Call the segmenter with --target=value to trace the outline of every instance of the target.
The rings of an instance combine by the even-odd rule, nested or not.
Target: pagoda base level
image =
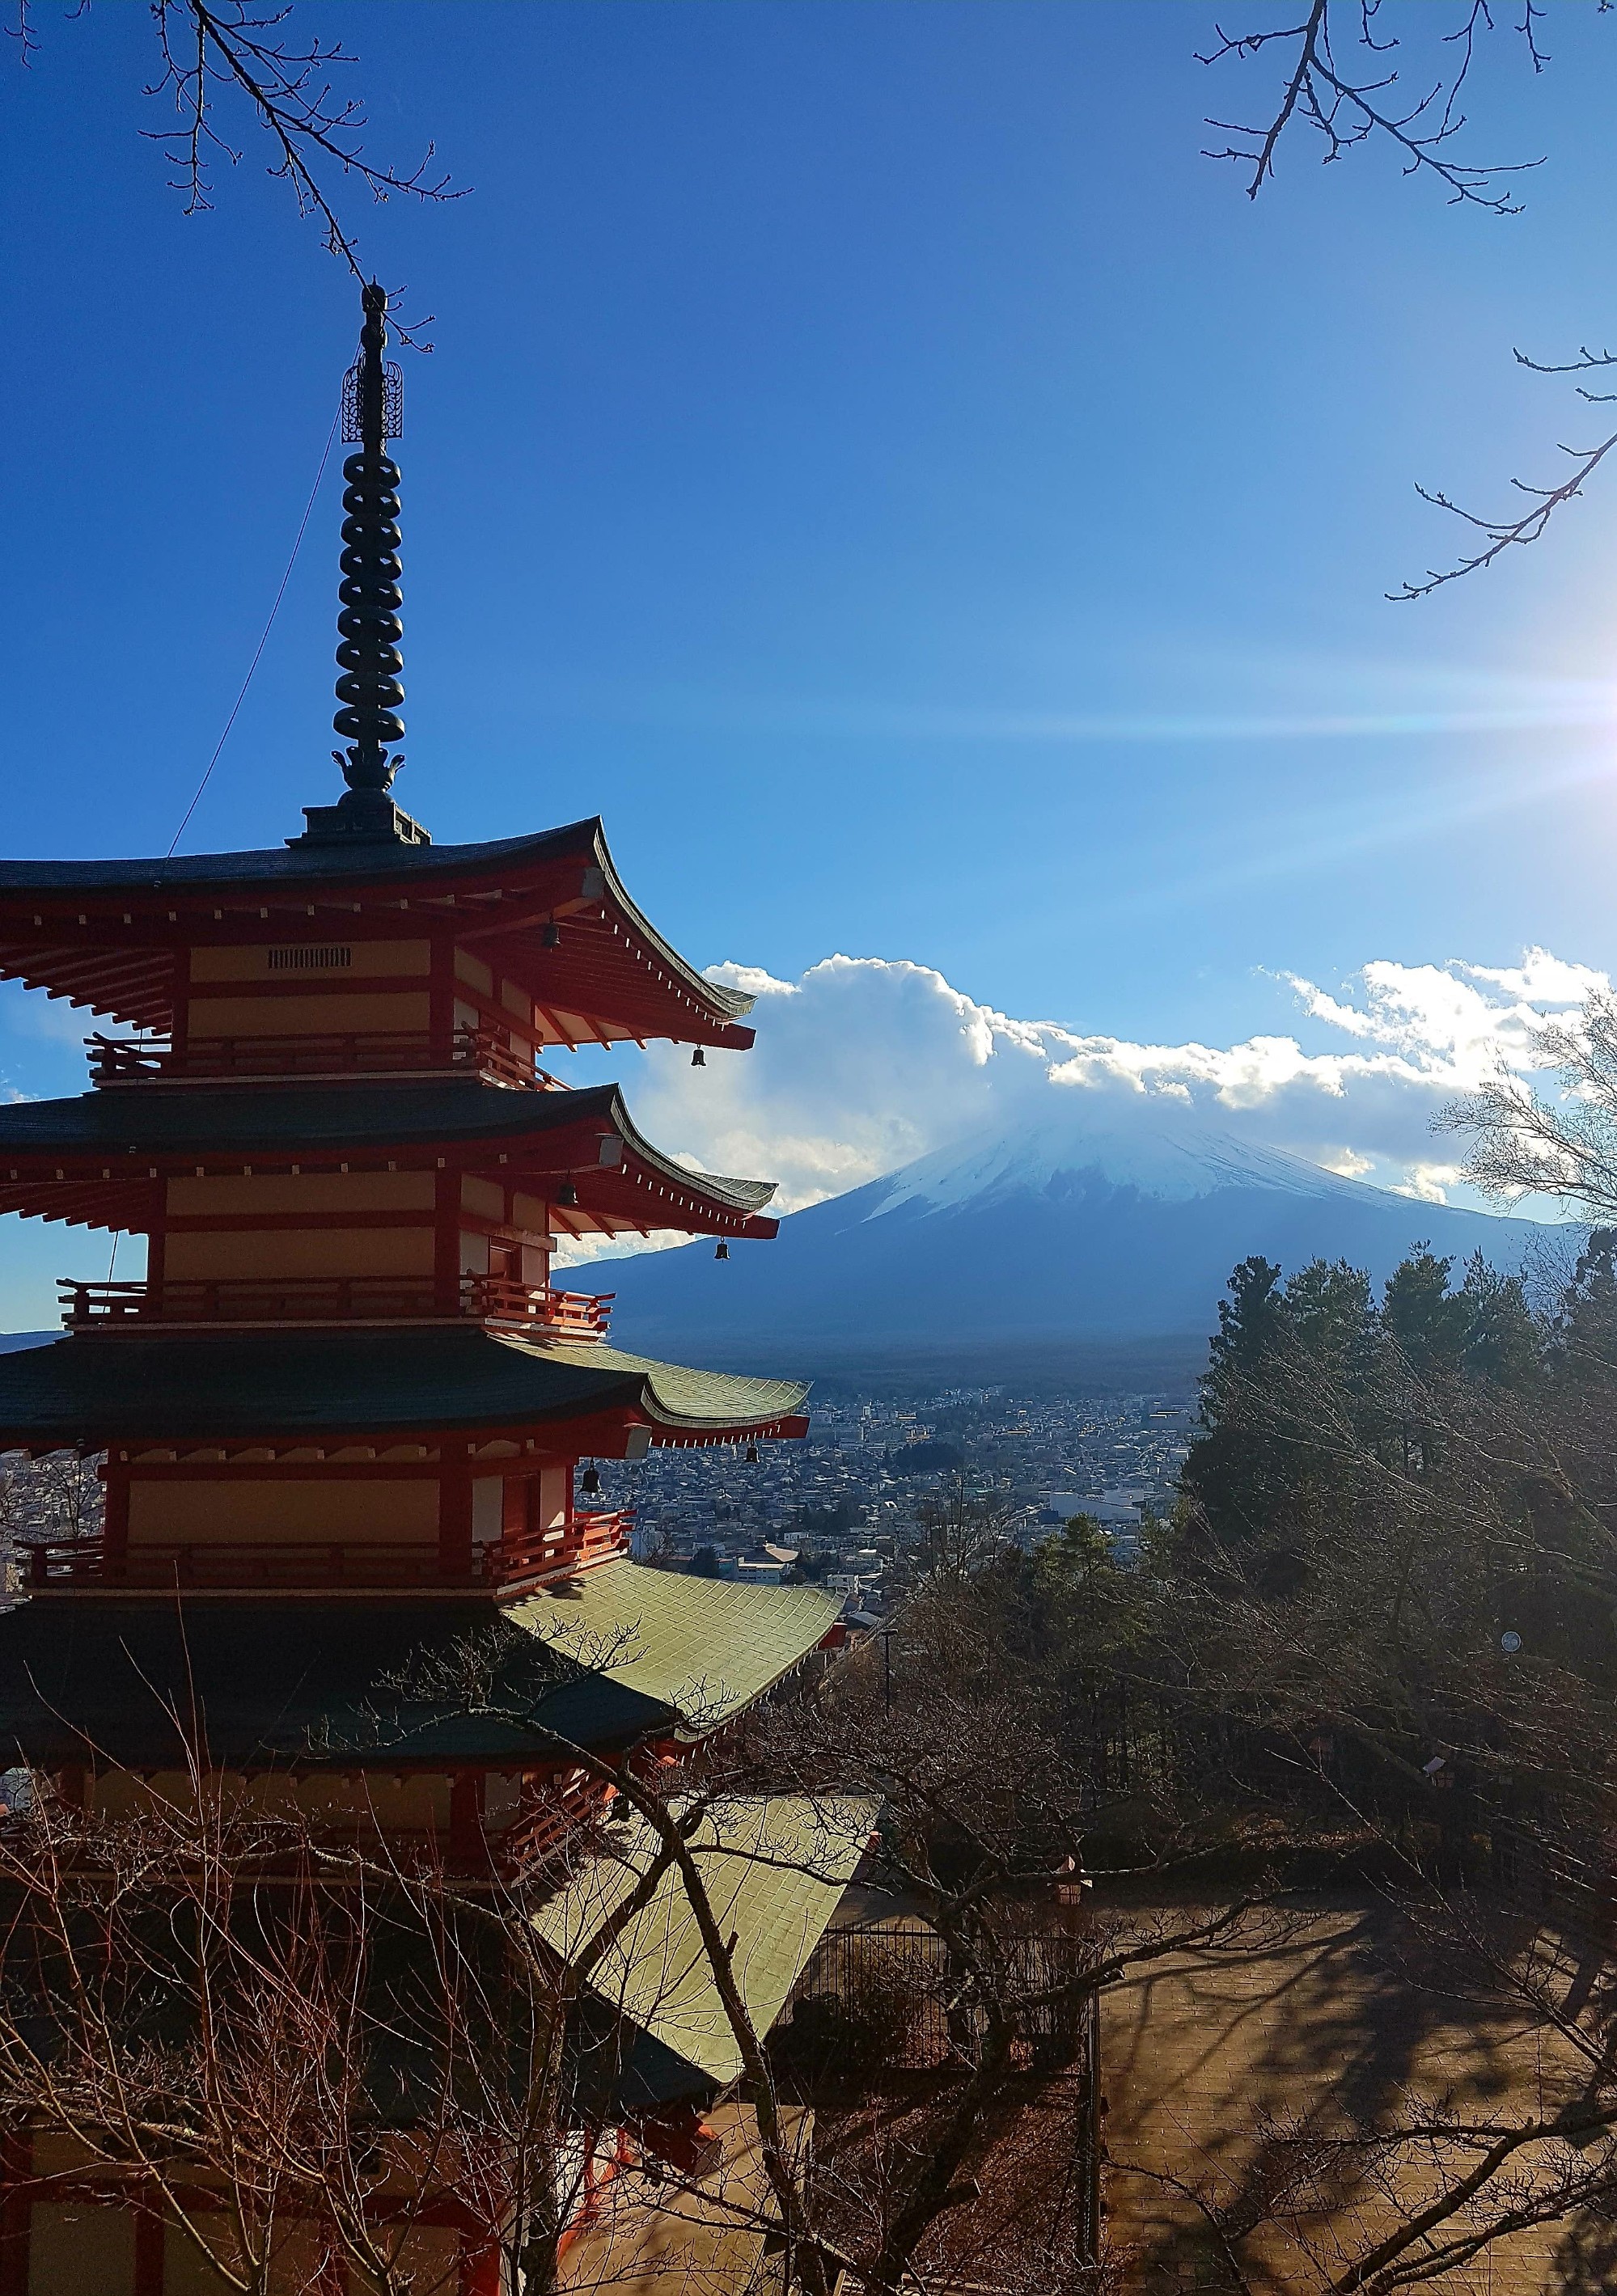
[[[288,846],[348,844],[384,842],[416,846],[431,845],[430,832],[402,810],[384,791],[365,790],[349,791],[335,806],[302,808],[308,825],[301,836],[286,840]]]

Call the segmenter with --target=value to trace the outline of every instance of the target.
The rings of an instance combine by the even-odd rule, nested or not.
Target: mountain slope
[[[1010,1136],[984,1136],[932,1154],[857,1190],[786,1218],[774,1243],[732,1246],[728,1261],[716,1262],[710,1244],[592,1265],[576,1279],[618,1293],[612,1335],[620,1344],[648,1353],[692,1354],[715,1364],[746,1356],[766,1369],[778,1359],[813,1364],[911,1352],[979,1354],[984,1348],[1202,1337],[1215,1327],[1217,1301],[1234,1263],[1256,1250],[1292,1269],[1316,1257],[1344,1258],[1383,1278],[1416,1240],[1460,1260],[1480,1248],[1496,1266],[1515,1267],[1533,1231],[1532,1224],[1411,1201],[1178,1117],[1155,1114],[1151,1128],[1107,1127],[1066,1112]]]

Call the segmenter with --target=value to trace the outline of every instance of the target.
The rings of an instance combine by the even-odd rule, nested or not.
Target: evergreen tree
[[[1467,1308],[1468,1322],[1462,1349],[1462,1368],[1470,1375],[1516,1392],[1531,1391],[1540,1378],[1544,1354],[1543,1337],[1528,1306],[1520,1277],[1501,1275],[1488,1264],[1480,1249],[1467,1260],[1462,1295]]]

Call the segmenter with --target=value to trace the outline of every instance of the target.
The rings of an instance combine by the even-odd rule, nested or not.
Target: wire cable
[[[242,707],[272,630],[292,572],[335,440],[341,417],[341,406],[328,432],[316,476],[303,513],[287,564],[244,679],[203,775],[166,853],[171,858],[202,798]]]

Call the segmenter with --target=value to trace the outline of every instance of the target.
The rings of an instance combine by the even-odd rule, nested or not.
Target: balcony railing
[[[582,1343],[605,1338],[614,1294],[593,1295],[528,1285],[512,1278],[470,1275],[462,1277],[449,1306],[432,1277],[332,1277],[199,1279],[94,1283],[58,1279],[64,1325],[71,1331],[163,1325],[355,1324],[473,1320]]]
[[[476,1547],[468,1575],[446,1576],[435,1545],[428,1541],[137,1541],[111,1562],[102,1538],[43,1542],[28,1546],[27,1585],[36,1590],[70,1587],[183,1587],[232,1591],[385,1589],[470,1587],[494,1589],[538,1584],[599,1564],[625,1551],[633,1518],[632,1510],[577,1513],[570,1526],[548,1533],[503,1539]]]
[[[86,1038],[92,1082],[100,1087],[169,1080],[214,1081],[292,1077],[309,1078],[464,1073],[527,1089],[565,1089],[559,1079],[537,1067],[530,1054],[515,1049],[493,1029],[460,1027],[447,1047],[427,1033],[362,1031],[303,1035],[191,1037],[182,1051],[166,1043],[94,1035]]]

